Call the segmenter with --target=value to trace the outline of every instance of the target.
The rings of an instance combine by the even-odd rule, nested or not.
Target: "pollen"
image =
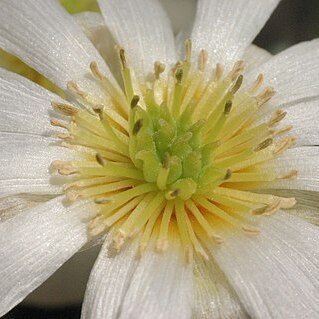
[[[172,66],[167,66],[155,60],[153,74],[144,81],[137,81],[123,48],[118,50],[122,77],[122,88],[115,85],[102,73],[94,61],[89,68],[96,81],[106,92],[107,100],[100,100],[73,81],[68,84],[69,93],[80,108],[52,101],[52,107],[66,119],[52,119],[51,124],[66,131],[57,135],[62,141],[62,145],[74,151],[74,160],[67,162],[56,160],[51,165],[60,174],[68,177],[69,181],[64,187],[67,200],[71,203],[75,201],[90,200],[96,202],[96,214],[88,224],[88,232],[93,237],[105,232],[112,232],[115,248],[120,251],[125,242],[136,236],[140,242],[141,255],[151,242],[155,240],[158,252],[165,252],[172,236],[180,240],[187,260],[191,261],[195,253],[207,259],[206,246],[213,242],[221,245],[226,239],[220,233],[220,225],[238,229],[248,235],[259,235],[258,223],[279,210],[293,207],[296,202],[294,198],[284,198],[263,192],[272,183],[279,180],[291,180],[297,177],[297,170],[279,172],[271,164],[284,152],[295,144],[296,137],[287,135],[293,127],[280,127],[280,123],[287,114],[284,110],[278,110],[270,117],[262,118],[269,102],[275,93],[275,88],[264,86],[265,78],[261,73],[253,83],[246,83],[244,75],[244,61],[238,61],[226,73],[224,66],[217,63],[213,69],[208,68],[210,56],[202,49],[195,62],[192,56],[192,43],[188,39],[185,46],[185,59]]]

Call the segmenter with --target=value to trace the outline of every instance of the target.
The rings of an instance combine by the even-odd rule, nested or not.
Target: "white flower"
[[[0,46],[29,64],[67,92],[68,102],[15,74],[0,69],[0,173],[1,222],[0,227],[0,316],[7,312],[38,286],[94,236],[106,233],[105,242],[91,274],[83,306],[82,318],[314,318],[319,314],[318,227],[309,222],[317,221],[319,180],[318,175],[318,105],[319,44],[317,40],[297,45],[273,57],[266,52],[250,44],[279,1],[275,0],[199,0],[196,17],[191,32],[184,30],[175,41],[169,20],[156,0],[99,0],[107,30],[96,15],[87,14],[79,18],[91,43],[74,20],[53,0],[2,0],[0,15]],[[118,60],[114,61],[113,51],[105,44],[117,43]]]

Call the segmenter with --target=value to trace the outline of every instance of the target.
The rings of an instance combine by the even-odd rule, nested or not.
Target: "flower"
[[[49,0],[3,0],[0,15],[0,46],[29,64],[66,91],[67,101],[17,75],[4,70],[0,71],[1,189],[0,260],[1,285],[0,294],[0,315],[4,314],[38,286],[87,242],[102,234],[104,243],[89,280],[81,318],[247,318],[314,318],[318,312],[318,228],[311,222],[316,220],[318,182],[317,147],[318,130],[314,106],[318,98],[318,41],[307,42],[293,47],[273,57],[250,44],[279,1],[227,0],[200,0],[192,31],[181,33],[175,43],[169,20],[156,0],[99,1],[107,31],[96,14],[84,16],[82,22],[90,42],[73,19],[56,2]],[[96,30],[116,43],[117,65],[97,34]],[[96,48],[109,63],[109,68]]]

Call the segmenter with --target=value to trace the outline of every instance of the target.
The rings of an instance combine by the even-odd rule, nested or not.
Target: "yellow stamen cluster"
[[[295,198],[283,198],[254,191],[278,179],[291,179],[296,177],[297,171],[287,172],[281,175],[266,168],[264,164],[271,161],[295,143],[295,138],[288,136],[280,139],[281,135],[287,133],[292,127],[277,127],[286,114],[283,110],[276,111],[270,119],[262,123],[258,116],[275,92],[271,87],[263,88],[264,77],[260,74],[254,83],[242,90],[244,63],[239,60],[226,75],[221,64],[217,64],[213,71],[208,70],[208,54],[203,50],[199,55],[197,67],[192,61],[191,41],[186,41],[186,58],[167,71],[162,63],[155,61],[153,78],[138,84],[126,59],[124,49],[119,49],[119,56],[122,67],[123,90],[112,84],[101,72],[95,62],[91,63],[91,71],[96,80],[105,90],[108,100],[102,101],[84,91],[73,81],[68,84],[69,91],[83,108],[52,102],[53,108],[69,118],[67,122],[54,119],[50,124],[66,129],[67,133],[59,134],[64,146],[74,150],[80,158],[71,162],[54,161],[53,165],[61,175],[69,175],[72,181],[65,186],[66,196],[71,202],[82,199],[92,199],[99,207],[96,216],[89,224],[89,232],[93,236],[113,228],[115,248],[120,249],[127,238],[140,233],[140,252],[146,248],[151,238],[157,238],[157,250],[164,251],[169,243],[169,234],[177,230],[187,256],[191,260],[194,251],[208,259],[203,243],[211,239],[220,244],[224,239],[218,233],[220,223],[224,222],[249,234],[256,234],[260,231],[254,225],[260,215],[270,215],[281,209],[293,207]]]

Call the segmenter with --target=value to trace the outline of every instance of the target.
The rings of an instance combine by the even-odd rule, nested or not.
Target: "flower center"
[[[89,224],[89,231],[92,236],[109,229],[113,232],[115,247],[119,250],[128,237],[140,234],[141,253],[152,240],[157,240],[157,250],[165,250],[171,237],[179,237],[190,260],[194,251],[206,258],[205,245],[212,240],[220,243],[224,240],[218,233],[221,224],[241,229],[248,234],[258,234],[258,229],[254,225],[261,215],[270,215],[280,209],[293,207],[295,198],[282,198],[260,192],[270,183],[279,179],[291,179],[297,176],[296,170],[281,174],[269,168],[269,164],[279,155],[295,143],[295,137],[279,137],[289,131],[291,127],[276,128],[287,113],[280,110],[275,112],[271,118],[262,123],[260,115],[275,92],[270,86],[263,89],[263,76],[259,75],[255,82],[243,89],[243,61],[236,62],[231,71],[224,75],[223,66],[218,63],[211,73],[207,66],[207,54],[204,50],[199,54],[198,65],[194,65],[191,56],[191,41],[186,41],[186,59],[178,63],[165,74],[165,66],[157,61],[154,66],[154,73],[150,79],[138,84],[126,60],[124,49],[118,52],[122,68],[123,90],[112,84],[100,71],[95,63],[91,63],[91,71],[95,78],[105,90],[108,100],[103,101],[81,90],[75,82],[69,82],[68,89],[84,108],[78,109],[72,106],[53,102],[53,108],[72,119],[67,123],[52,119],[51,124],[67,129],[67,134],[58,134],[64,140],[63,146],[73,149],[80,158],[70,162],[53,161],[53,165],[61,175],[70,175],[72,181],[64,186],[68,200],[92,199],[98,206],[96,215]]]

